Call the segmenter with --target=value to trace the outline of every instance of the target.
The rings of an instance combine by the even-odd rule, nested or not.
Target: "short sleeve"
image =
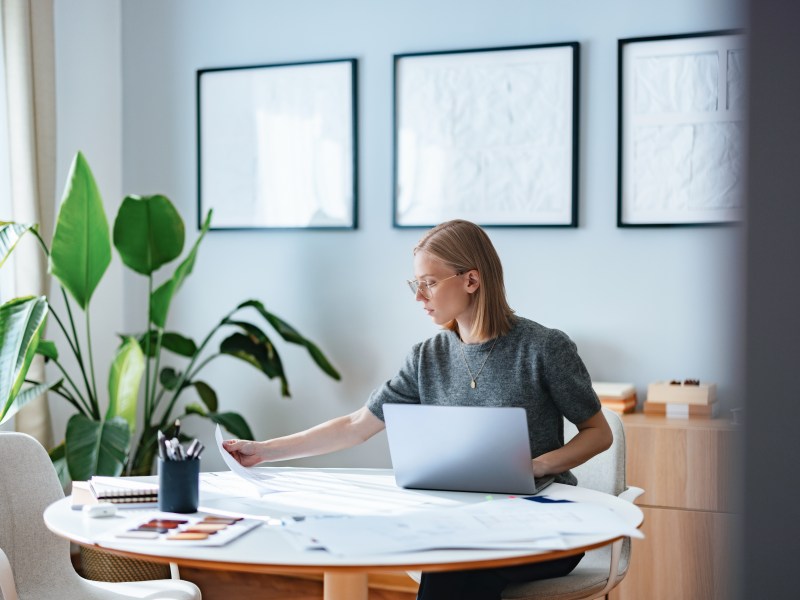
[[[558,330],[551,330],[546,343],[545,366],[546,383],[553,401],[562,414],[571,422],[577,424],[585,421],[595,415],[601,408],[599,400],[592,387],[590,376],[582,360],[578,354],[576,345],[566,334]]]
[[[418,369],[421,344],[416,344],[407,356],[401,369],[393,378],[383,384],[372,392],[366,404],[367,408],[378,418],[383,421],[383,405],[387,403],[395,403],[416,404],[420,403],[420,399],[418,379]]]

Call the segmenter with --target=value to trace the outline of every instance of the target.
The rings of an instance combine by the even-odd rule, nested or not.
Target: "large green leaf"
[[[184,357],[190,358],[195,355],[198,349],[196,343],[190,338],[174,332],[163,332],[161,339],[162,348]],[[158,332],[154,330],[150,330],[149,355],[151,358],[155,356],[158,336]],[[138,334],[136,337],[143,350],[146,346],[147,334]],[[119,336],[124,340],[128,335]]]
[[[87,480],[96,475],[119,476],[122,472],[127,456],[130,440],[130,430],[127,422],[121,416],[103,421],[97,421],[80,414],[72,415],[68,422],[66,432],[66,460],[70,476],[73,480],[82,481]]]
[[[11,222],[0,221],[0,268],[4,264],[6,260],[11,253],[22,236],[29,231],[36,230],[37,225],[28,225]]]
[[[22,408],[31,401],[52,389],[59,387],[64,379],[60,379],[54,383],[42,383],[33,385],[22,390],[16,396],[0,419],[0,424],[7,421]]]
[[[181,374],[171,367],[164,367],[159,374],[159,380],[164,388],[168,390],[175,390],[180,382]]]
[[[140,274],[150,275],[162,266],[178,257],[183,249],[185,232],[183,220],[169,199],[162,195],[144,196],[127,196],[121,205],[114,224],[114,245],[118,251],[124,264]]]
[[[222,341],[220,345],[220,353],[232,356],[250,364],[271,378],[279,377],[281,381],[281,394],[286,397],[290,396],[288,381],[285,375],[280,357],[266,335],[255,326],[242,322],[228,321],[229,324],[235,324],[243,327],[248,334],[235,333]]]
[[[239,439],[253,440],[254,438],[252,431],[244,418],[237,413],[231,412],[219,413],[206,411],[199,404],[193,403],[187,405],[185,408],[187,414],[195,414],[208,419],[220,425]]]
[[[79,152],[74,159],[56,223],[50,257],[50,271],[72,295],[84,311],[87,307],[94,291],[111,261],[111,248],[108,224],[101,197],[92,173],[83,155]]]
[[[106,418],[121,417],[129,424],[130,433],[135,430],[136,424],[139,388],[145,368],[145,359],[144,354],[136,339],[129,336],[117,351],[112,363],[108,382],[109,396],[109,403]]]
[[[37,354],[42,355],[45,359],[45,361],[54,360],[58,360],[59,354],[56,346],[54,342],[47,340],[42,340],[40,339],[37,346],[36,351]]]
[[[198,394],[208,410],[214,412],[218,410],[218,398],[216,392],[206,383],[202,381],[195,381],[190,384],[194,386]]]
[[[0,306],[0,419],[5,419],[8,413],[17,411],[19,406],[15,404],[15,400],[22,387],[23,383],[34,357],[41,333],[44,328],[48,305],[44,296],[28,297],[12,300]]]
[[[172,277],[155,290],[151,297],[150,320],[158,327],[163,329],[166,324],[167,316],[172,299],[185,280],[192,273],[200,243],[210,227],[212,214],[210,210],[198,237],[188,255],[175,271]]]
[[[272,313],[266,310],[261,301],[251,299],[240,304],[238,308],[252,307],[256,309],[280,335],[287,342],[305,346],[315,363],[327,374],[335,380],[341,380],[339,372],[333,367],[327,358],[322,352],[314,343],[303,336],[293,327]]]

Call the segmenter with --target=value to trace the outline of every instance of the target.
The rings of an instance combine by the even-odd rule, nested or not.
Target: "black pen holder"
[[[200,459],[174,460],[164,460],[159,457],[158,462],[159,492],[158,497],[158,506],[160,511],[179,513],[193,513],[197,511],[199,499],[199,481]]]

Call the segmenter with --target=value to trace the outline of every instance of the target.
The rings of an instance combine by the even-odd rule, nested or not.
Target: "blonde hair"
[[[476,303],[476,314],[470,335],[479,339],[489,339],[506,334],[511,330],[513,311],[508,304],[504,285],[502,265],[493,244],[484,230],[476,224],[463,220],[452,220],[440,224],[427,232],[420,240],[414,249],[413,254],[423,250],[461,274],[476,269],[480,275],[480,286],[474,294],[472,301]],[[453,320],[446,324],[445,328],[458,333],[458,323]]]

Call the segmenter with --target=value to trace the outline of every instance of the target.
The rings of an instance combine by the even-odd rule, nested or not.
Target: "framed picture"
[[[579,43],[567,43],[394,55],[394,199],[393,222],[396,227],[428,227],[453,218],[464,218],[486,226],[577,226],[578,170],[578,123]]]
[[[342,59],[311,62],[207,69],[197,71],[198,183],[198,228],[209,209],[213,209],[212,229],[261,229],[284,228],[324,229],[355,229],[357,225],[357,59]]]
[[[721,224],[739,221],[743,217],[744,203],[745,100],[745,37],[737,30],[619,40],[618,191],[618,227]]]

